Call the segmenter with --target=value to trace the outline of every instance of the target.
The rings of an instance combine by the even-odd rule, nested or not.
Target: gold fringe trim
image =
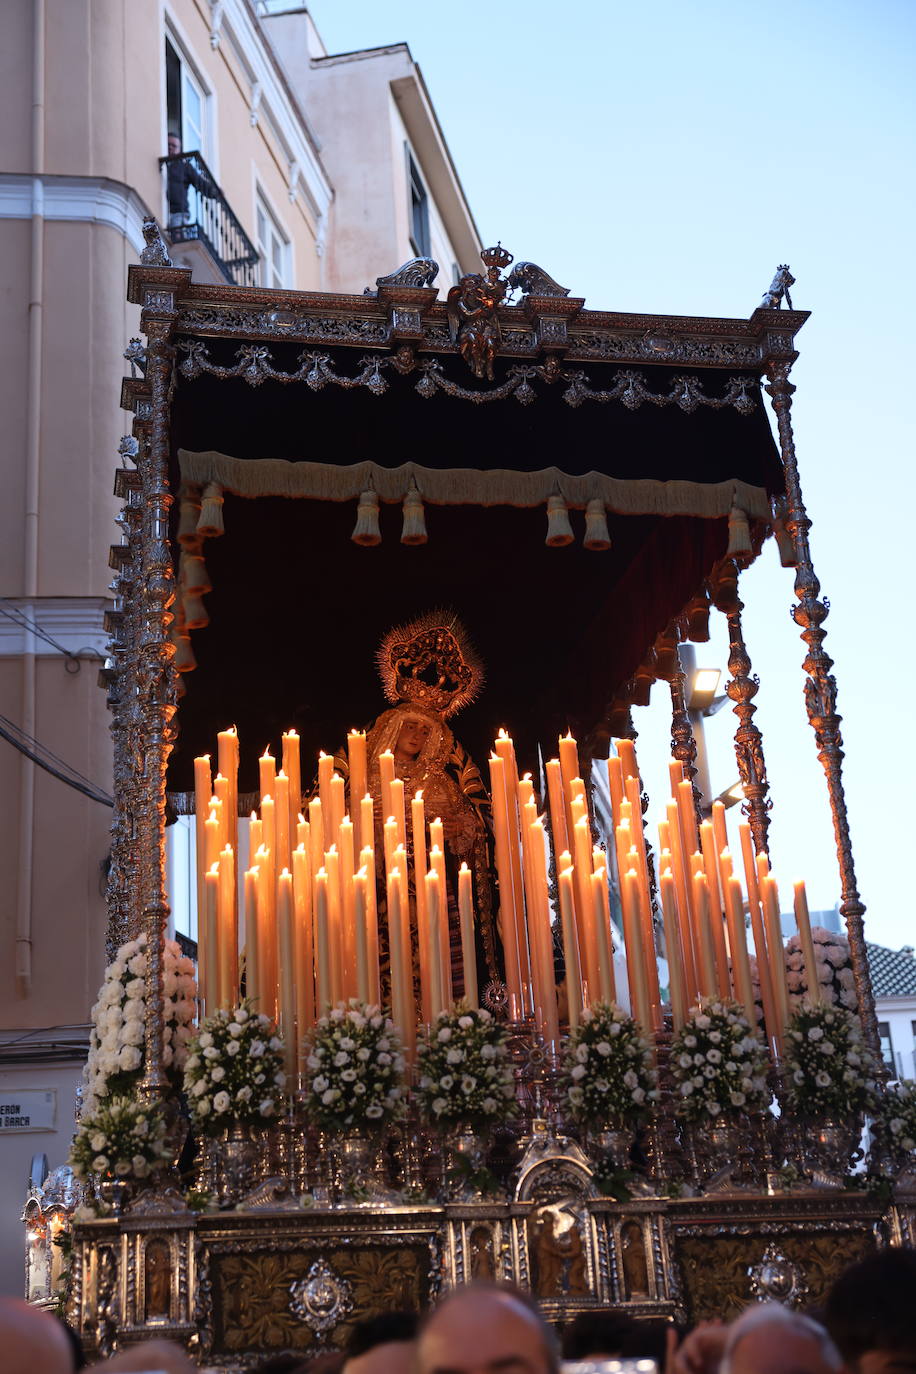
[[[751,517],[769,522],[771,515],[769,497],[764,489],[734,479],[712,485],[684,480],[620,479],[596,472],[571,476],[554,467],[528,472],[500,469],[431,469],[412,462],[388,469],[368,460],[348,466],[276,459],[242,460],[215,451],[195,452],[180,449],[178,456],[183,482],[200,486],[213,484],[244,498],[274,496],[325,501],[358,500],[363,492],[373,490],[381,502],[401,503],[413,486],[429,504],[534,507],[545,505],[559,490],[569,508],[585,509],[590,501],[601,500],[606,509],[621,515],[691,516],[702,518],[727,517],[734,504]]]

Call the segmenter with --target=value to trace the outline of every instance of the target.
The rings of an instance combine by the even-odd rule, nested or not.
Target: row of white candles
[[[250,866],[243,876],[247,995],[281,1023],[289,1073],[301,1068],[301,1037],[328,1006],[346,997],[380,1001],[375,815],[385,818],[382,829],[392,1016],[412,1056],[418,1019],[428,1024],[453,999],[443,827],[439,817],[427,822],[422,792],[407,803],[391,752],[380,755],[380,798],[368,791],[366,735],[358,730],[348,734],[351,812],[346,812],[346,783],[327,754],[319,758],[318,790],[303,812],[298,735],[283,734],[281,770],[267,750],[259,762],[261,806],[250,818]],[[554,966],[553,914],[548,885],[548,828],[556,861],[559,924],[566,971],[566,1001],[571,1028],[591,998],[616,1002],[608,856],[594,845],[576,741],[568,734],[545,768],[549,816],[539,814],[531,775],[519,776],[512,738],[501,730],[489,760],[501,926],[510,1004],[518,1014],[532,1016],[547,1041],[559,1040],[559,1011]],[[693,789],[679,761],[670,761],[672,798],[659,825],[659,886],[672,1018],[675,1031],[701,996],[735,997],[757,1024],[743,911],[749,909],[767,1032],[774,1054],[780,1055],[789,1007],[777,890],[766,854],[754,854],[749,826],[738,826],[748,901],[733,870],[723,807],[716,802],[711,819],[697,826]],[[209,755],[195,760],[197,829],[200,989],[205,1011],[233,1004],[239,996],[238,767],[238,739],[234,728],[218,735],[218,773],[212,777]],[[623,739],[607,762],[630,1008],[650,1037],[663,1024],[639,772],[633,742]],[[472,875],[462,863],[458,896],[464,995],[472,1006],[478,1004]],[[797,883],[794,906],[812,997],[820,998],[804,884]],[[412,844],[420,1003],[415,1007],[408,864],[408,822]]]

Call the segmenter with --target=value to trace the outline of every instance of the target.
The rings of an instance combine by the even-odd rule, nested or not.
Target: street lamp
[[[737,781],[719,795],[715,800],[719,802],[727,809],[743,801],[745,797],[744,788],[741,781]]]
[[[685,675],[685,699],[688,718],[690,722],[696,746],[696,785],[700,794],[701,809],[706,816],[711,812],[712,802],[711,786],[705,732],[705,719],[718,711],[727,699],[726,695],[716,695],[721,677],[720,669],[713,668],[697,668],[694,645],[686,641],[679,646],[678,651],[682,670]]]

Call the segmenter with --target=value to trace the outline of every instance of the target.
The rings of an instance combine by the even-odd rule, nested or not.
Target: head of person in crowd
[[[76,1368],[72,1347],[63,1326],[55,1317],[20,1299],[0,1296],[0,1346],[3,1374],[72,1374]]]
[[[419,1319],[418,1313],[407,1311],[392,1311],[364,1320],[354,1326],[346,1351],[344,1374],[410,1374],[413,1363]]]
[[[457,1289],[431,1312],[422,1326],[417,1340],[415,1374],[559,1374],[559,1354],[553,1331],[529,1296],[507,1285],[473,1283]]]
[[[719,1374],[831,1374],[843,1368],[842,1358],[825,1328],[811,1318],[775,1303],[764,1303],[750,1307],[728,1327]]]
[[[828,1296],[824,1310],[825,1324],[847,1367],[854,1374],[916,1374],[916,1250],[889,1248],[877,1252],[847,1269],[834,1284]]]

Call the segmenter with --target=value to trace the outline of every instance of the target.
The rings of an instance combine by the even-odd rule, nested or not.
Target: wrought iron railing
[[[229,205],[199,152],[193,151],[158,159],[163,170],[168,211],[167,230],[171,243],[198,241],[204,244],[230,285],[253,286],[258,284],[259,254]]]

